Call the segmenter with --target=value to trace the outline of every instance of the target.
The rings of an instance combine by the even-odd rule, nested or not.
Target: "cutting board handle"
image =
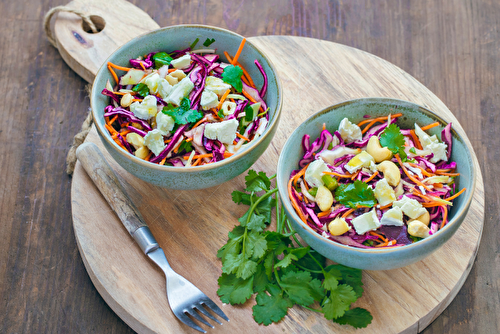
[[[126,193],[118,178],[105,159],[102,153],[95,144],[88,142],[79,146],[76,152],[77,157],[85,170],[106,200],[118,216],[130,235],[135,238],[135,232],[142,227],[147,227],[141,214]]]
[[[88,82],[92,83],[97,72],[106,59],[118,48],[133,38],[159,28],[158,24],[146,13],[134,5],[124,0],[75,0],[62,7],[58,7],[56,16],[51,22],[49,14],[46,30],[53,39],[63,59],[74,71]],[[82,20],[83,15],[90,18],[98,30],[93,33],[88,24]]]

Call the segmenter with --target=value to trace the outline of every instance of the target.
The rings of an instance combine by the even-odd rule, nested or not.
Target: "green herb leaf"
[[[323,301],[322,306],[325,317],[329,320],[335,319],[344,315],[349,308],[350,304],[354,303],[357,299],[356,295],[352,288],[353,287],[344,284],[338,285],[338,287],[330,293],[330,295]]]
[[[320,299],[324,293],[321,295],[318,288],[322,285],[320,281],[312,278],[309,272],[303,271],[297,272],[290,272],[282,276],[280,285],[288,295],[291,301],[297,304],[305,306],[309,305]]]
[[[140,96],[145,97],[150,94],[149,89],[147,85],[143,83],[140,83],[135,86],[134,86],[132,90],[135,92],[137,92]]]
[[[328,269],[330,270],[325,269],[325,275],[324,273],[325,278],[323,282],[323,287],[328,290],[335,290],[338,286],[339,282],[342,278],[342,274],[341,273],[338,269],[332,268]]]
[[[203,117],[202,113],[196,110],[190,108],[191,102],[187,97],[181,100],[181,104],[178,108],[170,104],[162,109],[162,112],[167,115],[171,116],[174,120],[176,124],[184,124],[197,122],[199,120]]]
[[[257,266],[256,272],[254,276],[254,292],[260,292],[265,291],[268,285],[272,283],[272,282],[266,272],[266,268],[264,264],[266,262],[263,262]]]
[[[416,154],[416,150],[415,147],[411,147],[409,150],[411,153]]]
[[[171,58],[170,55],[165,52],[159,52],[155,54],[154,54],[152,58],[154,62],[155,66],[155,69],[159,69],[161,67],[165,65],[169,66],[172,60],[172,56]]]
[[[222,302],[226,303],[235,304],[241,304],[245,302],[252,296],[253,292],[253,277],[245,280],[238,278],[234,275],[223,274],[218,278],[219,288],[217,292]]]
[[[212,38],[213,39],[207,38],[203,44],[205,47],[209,47],[211,44],[215,42],[215,40],[216,39]]]
[[[224,82],[229,84],[235,88],[238,92],[242,92],[243,85],[242,84],[241,78],[243,74],[243,70],[238,66],[230,65],[225,67],[222,76],[222,78]]]
[[[401,132],[399,127],[393,123],[386,128],[383,132],[380,137],[380,143],[382,147],[387,147],[392,153],[400,155],[401,159],[406,159],[406,153],[404,150],[404,145],[405,143],[404,136]]]
[[[245,120],[246,122],[250,122],[253,121],[254,117],[254,110],[248,103],[247,105],[244,109],[245,115]]]
[[[346,311],[343,316],[339,317],[340,318],[333,319],[333,321],[342,325],[346,325],[345,324],[353,326],[355,328],[364,328],[368,326],[371,322],[373,320],[373,316],[366,310],[362,308],[356,307],[358,308],[351,309]]]
[[[338,280],[342,284],[346,284],[352,287],[356,293],[357,297],[361,297],[364,290],[362,286],[363,286],[362,279],[362,271],[358,269],[348,267],[340,264],[335,264],[337,265],[332,265],[325,268],[325,271],[338,270],[341,274],[342,278]]]
[[[264,292],[257,293],[256,300],[257,304],[253,306],[253,315],[256,322],[260,324],[268,325],[274,322],[279,322],[287,313],[289,308],[293,306],[292,302],[281,294],[269,295]]]
[[[264,172],[260,172],[258,173],[253,170],[249,170],[248,174],[245,178],[246,190],[247,192],[251,192],[268,191],[270,188],[271,182],[267,176]]]
[[[356,179],[353,183],[345,184],[340,184],[335,191],[335,197],[336,201],[348,207],[352,208],[356,208],[360,206],[372,207],[377,204],[373,190],[369,187],[366,183]]]

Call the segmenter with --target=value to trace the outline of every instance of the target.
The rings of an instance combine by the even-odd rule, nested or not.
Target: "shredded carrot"
[[[340,217],[345,218],[350,215],[350,214],[356,210],[355,208],[352,208],[350,209],[343,214],[342,215],[342,216]]]
[[[243,140],[246,140],[248,143],[250,140],[248,138],[238,133],[236,133],[237,136]]]
[[[252,103],[256,103],[257,101],[251,96],[246,92],[243,90],[242,92],[244,96],[248,98]]]
[[[116,65],[110,62],[107,62],[108,67],[110,67],[120,70],[125,71],[129,72],[128,71],[132,69],[132,68],[123,67],[118,65]]]
[[[417,149],[422,150],[422,147],[420,142],[414,130],[410,130],[410,134],[415,145]]]
[[[455,194],[443,200],[449,201],[454,199],[467,190],[465,189],[467,188],[464,188]]]
[[[160,162],[159,165],[164,165],[164,164],[167,159],[167,157],[163,158]]]
[[[112,135],[117,133],[117,132],[113,127],[108,124],[105,124],[106,129],[112,134]]]
[[[149,161],[153,153],[153,152],[150,151],[149,153],[144,160],[147,161]]]
[[[363,128],[362,133],[363,134],[377,122],[377,120],[375,119]]]
[[[168,68],[168,73],[171,73],[176,71],[178,69],[176,68],[170,68],[169,70]]]
[[[243,38],[237,51],[232,61],[233,66],[234,65],[236,64],[239,57],[241,53],[246,42],[246,38]]]
[[[411,180],[418,185],[424,187],[426,190],[431,191],[431,189],[416,178],[410,174],[406,168],[403,164],[399,156],[399,154],[396,154],[395,156],[398,162],[405,173],[410,179]]]
[[[461,174],[459,173],[450,173],[442,172],[438,172],[435,174],[446,176],[458,176]]]
[[[326,128],[326,124],[324,123],[323,122],[322,130],[325,130]]]
[[[115,115],[109,122],[108,124],[111,125],[112,125],[112,124],[118,117],[118,115]]]
[[[382,206],[378,209],[382,210],[388,208],[392,206],[392,203],[389,203],[389,204]]]
[[[255,88],[255,85],[250,75],[249,74],[242,65],[238,62],[235,64],[237,65],[242,69],[244,77],[248,80],[248,82],[247,84],[252,87]]]
[[[379,171],[375,171],[369,178],[364,181],[366,183],[367,183],[374,179],[379,173]]]
[[[146,70],[146,69],[143,63],[142,62],[139,63],[141,67],[145,72]]]
[[[420,128],[425,131],[426,130],[430,129],[434,127],[439,126],[439,122],[436,122],[432,123],[423,127]]]
[[[388,246],[389,242],[387,241],[385,242],[384,242],[374,246],[375,247],[381,247]]]
[[[329,210],[328,211],[324,211],[317,214],[317,215],[319,218],[327,216],[332,212]]]
[[[432,202],[428,203],[422,203],[422,206],[427,208],[431,207],[446,206],[445,204],[438,202]]]
[[[442,223],[441,224],[440,228],[442,228],[446,225],[447,219],[448,211],[446,206],[442,206],[443,210],[444,210]]]
[[[228,152],[224,152],[223,155],[225,158],[229,157],[233,155],[233,153]]]
[[[411,166],[419,169],[422,171],[422,174],[429,177],[434,176],[434,174],[430,173],[426,170],[421,167],[417,164],[413,163],[409,163]]]
[[[369,234],[373,236],[376,236],[382,240],[386,243],[388,242],[388,239],[386,238],[382,235],[373,231],[370,231]]]
[[[292,204],[292,205],[299,216],[304,223],[307,223],[307,219],[306,218],[303,214],[301,209],[299,207],[292,193],[293,190],[292,183],[295,177],[292,177],[288,182],[288,192],[289,198]]]
[[[190,137],[188,138],[184,141],[189,142],[193,140],[193,137]]]
[[[122,137],[127,135],[129,133],[133,131],[126,129],[128,130],[121,131],[120,134]]]
[[[435,173],[436,173],[436,174],[449,172],[455,169],[451,169],[451,168],[449,169],[437,169]]]
[[[355,172],[351,177],[351,180],[355,180],[359,174],[361,172],[359,171]]]
[[[233,62],[231,57],[230,56],[227,51],[225,51],[223,52],[226,57],[228,61],[228,62],[232,64],[232,62]]]
[[[378,118],[364,120],[358,123],[357,125],[360,126],[365,125],[363,124],[369,123],[373,121],[382,122],[388,120],[388,118],[389,116],[383,116],[381,117],[376,117]],[[396,113],[398,114],[391,115],[391,118],[394,118],[402,116],[402,113]]]
[[[202,158],[199,158],[197,159],[196,160],[191,166],[193,167],[196,166],[201,162]]]
[[[133,102],[139,101],[140,102],[144,101],[142,100],[144,99],[132,99]]]
[[[297,180],[303,175],[304,175],[306,170],[309,165],[308,163],[305,167],[291,178],[293,180],[294,184],[294,186],[297,186]]]
[[[324,172],[322,173],[332,175],[342,178],[351,178],[352,176],[353,175],[341,174],[334,172]]]
[[[119,81],[118,77],[112,68],[109,64],[108,62],[108,69],[112,75],[117,85],[119,82]]]
[[[219,109],[220,110],[225,100],[229,94],[230,93],[230,89],[227,89],[226,91],[221,98],[217,107],[217,109]]]
[[[205,117],[203,118],[194,125],[191,129],[191,130],[195,128],[204,122],[208,121],[207,120]]]

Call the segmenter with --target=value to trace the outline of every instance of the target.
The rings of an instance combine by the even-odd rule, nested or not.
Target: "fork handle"
[[[76,151],[76,156],[90,177],[101,193],[118,216],[122,223],[130,234],[135,239],[140,238],[144,231],[143,227],[148,229],[141,214],[126,193],[123,187],[115,174],[96,145],[92,143],[82,143]]]

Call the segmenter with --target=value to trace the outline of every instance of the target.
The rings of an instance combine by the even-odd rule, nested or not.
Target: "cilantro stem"
[[[251,204],[250,210],[249,210],[247,219],[246,224],[247,226],[249,222],[251,217],[251,216],[258,204],[268,197],[274,193],[275,193],[278,191],[278,187],[267,192],[260,197],[259,197],[255,203]]]
[[[318,313],[322,313],[322,310],[318,310],[318,309],[311,308],[307,306],[302,305],[302,307],[311,311],[318,312]]]
[[[306,270],[304,271],[308,271],[312,273],[320,274],[324,274],[325,273],[321,270],[315,270],[308,268],[302,266],[296,263],[294,264],[301,269]]]

